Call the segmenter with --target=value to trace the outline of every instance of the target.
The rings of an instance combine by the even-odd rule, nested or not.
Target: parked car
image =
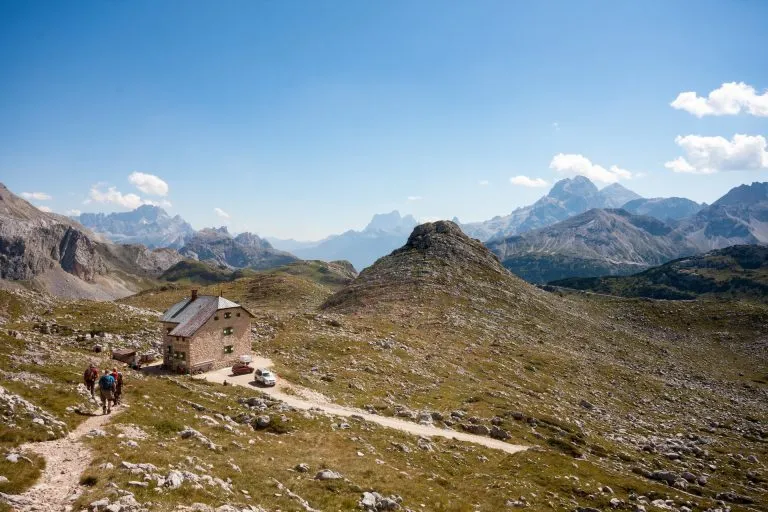
[[[254,368],[250,366],[247,362],[237,362],[231,369],[233,375],[241,375],[248,374],[254,372]]]
[[[276,382],[276,376],[270,370],[266,369],[257,369],[255,372],[255,382],[262,385],[267,386],[275,386]]]

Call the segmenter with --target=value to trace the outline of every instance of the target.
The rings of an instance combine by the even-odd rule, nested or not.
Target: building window
[[[174,358],[180,360],[185,360],[186,356],[185,352],[175,352],[174,354]]]
[[[170,334],[172,332],[173,328],[172,327],[168,327],[170,328],[167,328],[167,334]]]
[[[228,327],[223,329],[223,334],[226,335],[232,335],[233,333],[233,329],[232,327]]]
[[[224,314],[224,318],[227,319],[231,318],[231,312],[225,312]]]
[[[217,321],[219,320],[219,317],[218,316],[214,316],[214,320]]]
[[[169,355],[172,354],[173,350],[173,348],[170,344],[168,347],[167,345],[167,351]]]
[[[229,345],[224,347],[224,353],[227,354],[232,354],[233,352],[233,345]]]
[[[235,316],[240,317],[241,315],[241,313],[239,312],[235,314],[237,315]]]

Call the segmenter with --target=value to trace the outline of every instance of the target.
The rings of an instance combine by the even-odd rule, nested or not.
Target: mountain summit
[[[469,235],[484,241],[506,237],[549,226],[594,208],[617,208],[627,202],[642,197],[618,184],[614,184],[599,190],[592,181],[582,175],[557,181],[548,194],[531,205],[517,209],[507,216],[498,216],[490,220],[481,222],[462,224],[462,229]]]
[[[193,236],[196,231],[178,215],[172,217],[162,208],[150,205],[143,205],[130,212],[119,212],[107,214],[101,213],[84,213],[74,218],[83,225],[116,243],[139,243],[151,248],[160,247],[180,248],[184,245],[185,241]]]
[[[404,245],[387,256],[381,258],[365,270],[348,286],[328,299],[324,307],[341,311],[347,311],[369,307],[399,307],[398,304],[414,304],[446,300],[462,300],[467,297],[494,297],[508,302],[509,294],[523,290],[535,292],[532,287],[507,271],[493,254],[480,242],[467,236],[456,224],[450,221],[439,221],[420,225],[415,228]]]
[[[380,257],[390,252],[404,243],[408,235],[418,223],[412,215],[402,215],[396,210],[389,213],[375,214],[367,226],[361,231],[350,230],[342,234],[331,236],[310,247],[302,247],[294,249],[294,254],[304,259],[316,259],[325,261],[346,260],[352,263],[356,269],[362,269],[370,265]]]

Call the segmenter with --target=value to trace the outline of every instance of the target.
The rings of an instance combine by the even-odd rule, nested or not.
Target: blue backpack
[[[115,380],[112,376],[108,374],[101,377],[99,381],[99,385],[101,390],[109,391],[113,389]]]

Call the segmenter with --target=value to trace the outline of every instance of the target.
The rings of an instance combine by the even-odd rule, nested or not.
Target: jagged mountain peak
[[[364,229],[365,232],[383,231],[384,232],[396,232],[409,231],[418,223],[412,215],[408,215],[402,216],[398,210],[393,210],[392,212],[386,213],[374,214],[370,222]]]
[[[563,200],[567,199],[574,195],[587,196],[592,196],[598,194],[598,189],[591,180],[581,175],[571,178],[567,178],[560,180],[554,184],[547,197]]]

